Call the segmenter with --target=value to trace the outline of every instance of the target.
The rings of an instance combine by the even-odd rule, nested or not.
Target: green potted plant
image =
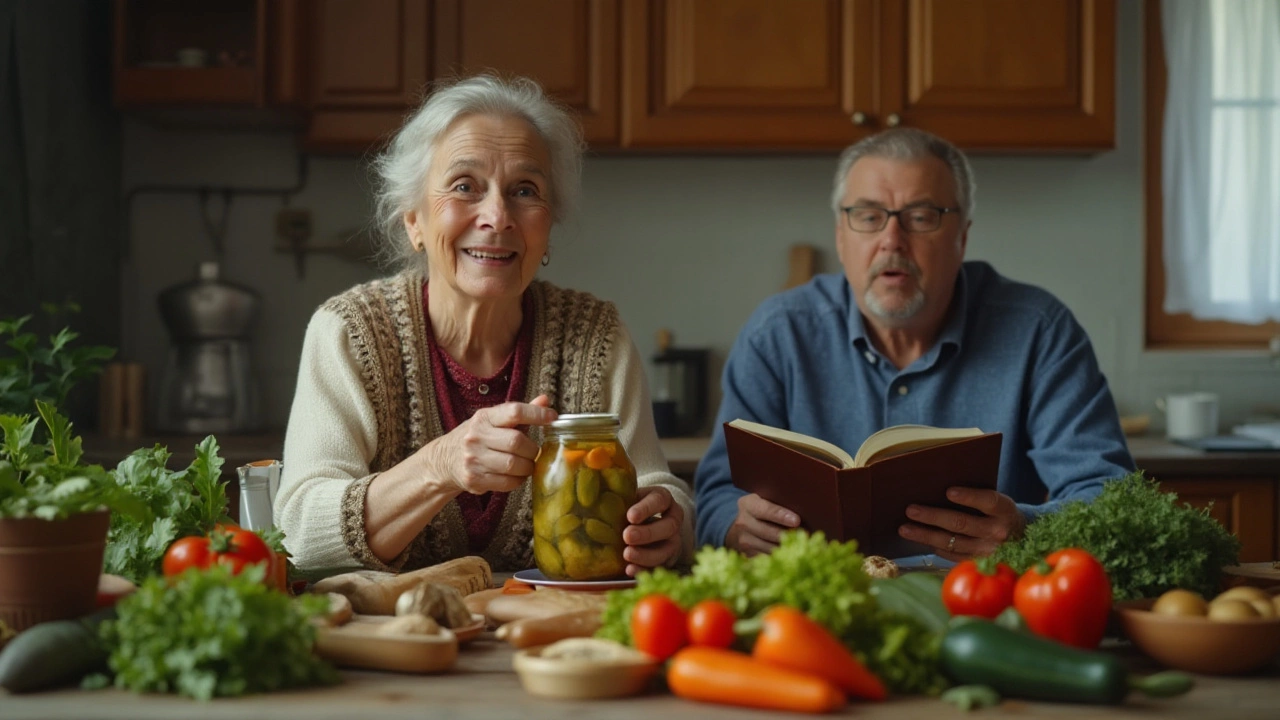
[[[98,346],[72,347],[77,335],[66,327],[43,344],[35,333],[23,331],[31,316],[0,321],[0,340],[9,351],[0,358],[0,494],[0,622],[17,631],[42,621],[79,616],[93,609],[111,510],[133,514],[146,510],[100,466],[82,466],[81,439],[72,435],[72,424],[57,410],[77,381],[100,370],[103,362],[114,354],[112,349]],[[46,311],[56,315],[58,308],[46,306]]]
[[[39,416],[0,414],[3,441],[0,445],[0,620],[17,632],[38,622],[79,616],[93,610],[111,511],[133,514],[144,512],[140,503],[99,465],[81,465],[81,439],[72,435],[70,422],[49,403],[36,401]],[[41,424],[48,442],[37,442],[34,436]]]

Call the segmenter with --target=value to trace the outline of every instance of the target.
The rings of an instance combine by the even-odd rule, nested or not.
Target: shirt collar
[[[964,265],[961,266],[953,292],[952,302],[945,322],[936,342],[916,363],[928,367],[935,363],[944,348],[954,348],[949,352],[953,354],[960,350],[967,325],[969,312],[970,290]],[[848,327],[850,342],[862,353],[869,351],[885,359],[869,340],[864,318],[853,294],[853,288],[845,278],[845,299],[848,309]]]

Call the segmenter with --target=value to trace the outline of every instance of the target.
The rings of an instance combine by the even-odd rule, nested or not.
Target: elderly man
[[[967,158],[947,141],[917,129],[893,129],[862,140],[845,150],[839,161],[832,200],[838,254],[844,269],[766,300],[751,316],[735,342],[722,375],[723,398],[711,447],[699,466],[695,482],[699,543],[728,546],[750,554],[772,551],[782,531],[802,524],[797,513],[735,488],[730,473],[721,423],[741,418],[809,434],[853,450],[872,432],[891,425],[915,423],[946,427],[974,427],[1004,433],[997,491],[951,487],[949,500],[980,512],[980,516],[936,507],[910,506],[900,536],[933,548],[943,558],[958,560],[991,552],[1002,540],[1019,535],[1028,521],[1068,500],[1095,498],[1105,481],[1133,471],[1113,400],[1086,335],[1066,306],[1044,290],[1001,277],[989,263],[963,260],[974,207],[974,181]]]

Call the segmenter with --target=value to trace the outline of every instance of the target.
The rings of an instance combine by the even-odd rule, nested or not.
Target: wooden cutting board
[[[1280,586],[1280,561],[1267,561],[1263,562],[1243,563],[1236,566],[1231,566],[1223,568],[1224,578],[1224,586],[1249,585],[1265,588]]]

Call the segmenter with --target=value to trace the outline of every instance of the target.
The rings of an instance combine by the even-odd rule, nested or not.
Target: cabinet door
[[[876,115],[874,84],[878,75],[874,54],[876,5],[870,0],[625,0],[623,27],[623,144],[631,147],[698,148],[821,149],[840,148],[867,132],[854,121]]]
[[[436,72],[439,77],[466,75],[489,70],[504,75],[521,75],[533,78],[547,91],[579,114],[587,141],[599,147],[618,144],[618,63],[619,45],[618,0],[437,0],[435,7],[435,34],[434,47]]]
[[[1110,149],[1115,145],[1114,98],[1116,8],[1113,0],[885,0],[883,7],[886,31],[884,47],[884,125],[902,124],[929,130],[969,149]]]
[[[311,107],[314,112],[308,136],[309,147],[362,147],[398,128],[406,110],[418,102],[431,73],[428,0],[318,0],[308,5],[311,15]]]
[[[1161,480],[1161,487],[1177,494],[1179,500],[1198,508],[1210,507],[1210,515],[1239,538],[1242,544],[1240,562],[1256,562],[1274,559],[1276,551],[1276,502],[1275,481],[1268,478],[1223,479],[1180,479],[1174,480]]]

